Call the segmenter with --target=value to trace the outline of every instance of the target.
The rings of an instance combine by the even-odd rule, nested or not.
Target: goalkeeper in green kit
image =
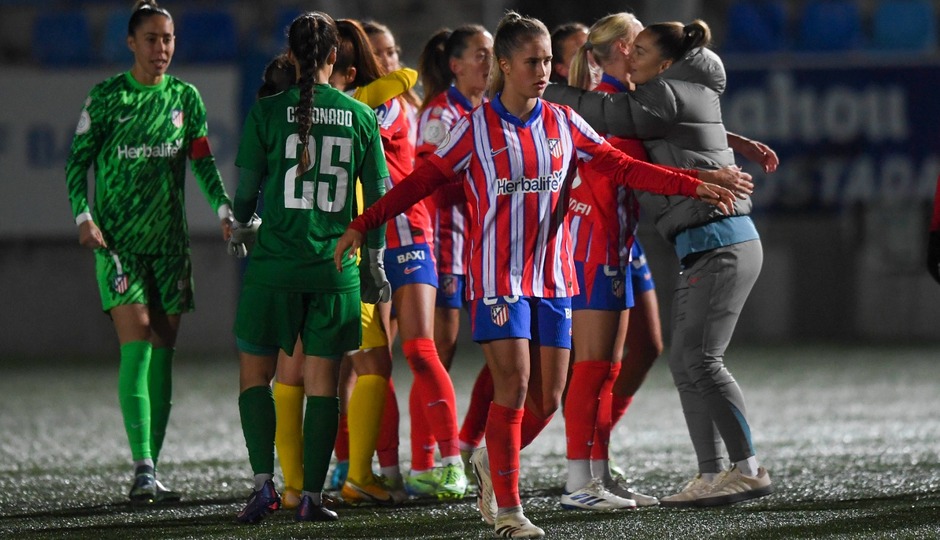
[[[182,313],[194,310],[188,227],[184,207],[184,179],[187,158],[202,190],[220,220],[224,240],[231,236],[231,205],[208,145],[205,107],[196,88],[166,73],[174,52],[174,26],[171,14],[152,1],[142,0],[136,4],[129,21],[127,43],[134,56],[134,67],[93,87],[82,111],[66,166],[67,186],[81,245],[93,250],[102,305],[113,321],[120,344],[118,396],[134,464],[134,477],[129,496],[133,503],[178,502],[181,495],[165,487],[156,479],[156,468],[171,408],[171,365]],[[94,167],[94,205],[88,204],[88,168]]]
[[[240,523],[256,523],[282,506],[274,481],[276,415],[270,383],[275,374],[279,349],[291,354],[300,335],[304,353],[303,380],[306,402],[303,423],[303,492],[294,518],[299,521],[332,521],[338,516],[323,504],[322,492],[338,427],[339,408],[337,386],[341,356],[361,346],[360,302],[388,301],[392,291],[383,269],[384,230],[369,236],[360,275],[354,259],[345,259],[341,273],[331,259],[338,239],[357,213],[356,182],[360,182],[366,207],[383,196],[388,172],[375,112],[327,84],[337,57],[338,31],[333,19],[321,12],[300,14],[290,25],[288,59],[294,67],[298,84],[283,92],[259,99],[252,107],[243,128],[236,163],[240,171],[234,206],[236,225],[232,242],[240,243],[244,224],[251,221],[262,188],[264,219],[245,272],[234,328],[240,363],[239,409],[254,485],[246,505],[235,517]]]

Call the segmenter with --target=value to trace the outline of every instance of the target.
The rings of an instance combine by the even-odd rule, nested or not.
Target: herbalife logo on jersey
[[[167,157],[175,157],[181,148],[183,143],[182,139],[177,139],[176,141],[163,143],[155,146],[148,145],[132,146],[125,145],[117,147],[118,159],[160,158]]]
[[[562,170],[556,170],[551,175],[541,176],[534,178],[523,178],[511,179],[503,178],[497,179],[497,195],[511,195],[515,193],[524,193],[555,192],[559,191],[562,185]]]

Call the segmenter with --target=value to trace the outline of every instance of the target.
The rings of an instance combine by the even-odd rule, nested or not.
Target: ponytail
[[[449,88],[454,81],[454,74],[451,69],[449,61],[453,58],[461,58],[468,47],[471,37],[480,34],[486,34],[487,30],[480,25],[472,24],[461,26],[452,31],[447,28],[441,29],[432,36],[424,47],[420,57],[418,66],[425,94],[425,98],[421,105],[422,109],[426,107],[432,99]]]
[[[656,36],[656,42],[663,59],[675,61],[681,60],[691,51],[697,48],[708,46],[711,41],[711,32],[709,26],[702,19],[697,19],[686,25],[679,22],[670,22],[653,24],[646,28]]]
[[[537,19],[523,16],[514,11],[509,10],[499,23],[494,38],[494,61],[490,72],[488,93],[491,98],[503,90],[505,78],[499,65],[499,59],[510,59],[512,55],[529,40],[541,36],[550,37],[549,31],[542,22]]]
[[[575,87],[591,90],[593,81],[592,74],[591,55],[593,48],[592,44],[589,39],[580,47],[572,59],[569,67],[568,84]]]

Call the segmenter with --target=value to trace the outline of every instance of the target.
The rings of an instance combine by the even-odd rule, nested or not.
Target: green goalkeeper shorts
[[[327,292],[289,292],[244,283],[238,305],[234,329],[235,335],[240,343],[249,344],[252,349],[279,348],[290,354],[294,348],[297,337],[301,337],[305,355],[339,358],[346,351],[358,349],[361,340],[360,297],[358,289],[345,293]]]
[[[97,280],[102,303],[102,309],[106,312],[119,305],[144,304],[153,309],[170,314],[177,314],[194,311],[192,267],[189,255],[141,255],[118,252],[106,249],[95,249],[95,255]]]

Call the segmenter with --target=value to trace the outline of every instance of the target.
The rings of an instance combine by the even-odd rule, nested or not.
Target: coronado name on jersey
[[[351,111],[342,109],[330,108],[312,107],[312,124],[331,125],[349,127],[353,127],[353,115]],[[297,119],[295,113],[296,107],[287,107],[287,121],[291,123],[296,123]]]
[[[564,179],[562,170],[556,170],[550,175],[533,178],[520,178],[512,180],[505,178],[501,178],[497,179],[497,195],[510,195],[516,193],[558,192],[561,188]]]
[[[178,139],[172,143],[164,143],[154,146],[148,145],[132,146],[124,145],[116,147],[118,159],[133,159],[157,157],[175,157],[181,148],[183,143],[182,139]]]

